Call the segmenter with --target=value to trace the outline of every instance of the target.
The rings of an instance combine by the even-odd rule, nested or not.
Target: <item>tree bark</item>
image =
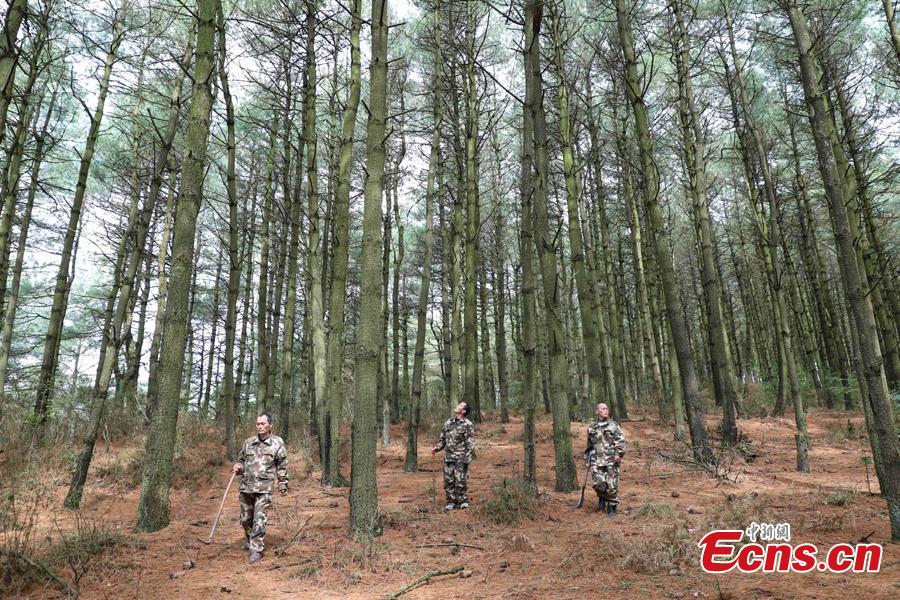
[[[45,423],[49,414],[55,372],[57,367],[62,329],[66,311],[70,282],[69,275],[76,235],[79,229],[82,211],[86,192],[87,180],[103,119],[105,104],[108,95],[113,67],[118,57],[118,50],[124,35],[124,26],[121,13],[116,12],[113,25],[113,32],[108,52],[105,59],[96,108],[90,118],[91,123],[82,156],[74,196],[67,226],[63,241],[60,261],[57,273],[37,388],[34,413],[42,427]]]
[[[441,21],[440,16],[441,2],[437,0],[434,4],[432,15],[433,41],[432,106],[432,132],[425,194],[424,255],[417,310],[416,342],[414,350],[413,373],[407,433],[407,443],[404,470],[409,473],[418,471],[417,458],[417,432],[421,409],[421,402],[424,380],[424,360],[427,317],[433,257],[433,209],[435,197],[435,182],[440,168],[440,146],[443,115],[441,107],[442,74]]]
[[[626,12],[625,0],[615,0],[619,38],[625,59],[625,84],[627,97],[632,106],[639,149],[643,181],[642,194],[651,234],[655,241],[656,262],[661,277],[668,321],[678,361],[682,390],[693,450],[697,460],[707,462],[712,458],[700,403],[699,386],[681,300],[679,296],[672,257],[669,251],[668,234],[664,228],[658,196],[659,188],[658,170],[654,161],[648,114],[638,75],[631,20]]]
[[[361,80],[360,54],[361,0],[353,0],[351,7],[350,47],[351,57],[349,95],[345,105],[340,140],[338,182],[335,199],[332,268],[332,280],[330,290],[326,367],[327,375],[325,391],[326,404],[319,411],[320,455],[322,466],[322,482],[330,486],[347,485],[339,471],[340,426],[343,397],[343,364],[344,350],[343,339],[349,244],[349,215],[351,163],[356,116],[360,98]]]
[[[4,312],[3,328],[0,337],[0,413],[4,402],[6,377],[12,346],[12,336],[14,327],[27,241],[44,154],[51,116],[56,107],[58,87],[55,87],[53,92],[39,132],[35,134],[36,142],[31,167],[31,176],[25,205],[21,217],[16,256],[13,264],[12,279]]]
[[[376,481],[376,420],[377,398],[376,394],[377,364],[384,338],[384,331],[377,316],[381,303],[381,287],[379,279],[381,244],[380,227],[385,160],[385,123],[387,118],[388,24],[387,0],[372,3],[371,18],[372,33],[367,132],[367,174],[363,215],[363,247],[361,260],[360,321],[357,337],[355,375],[354,409],[352,431],[352,463],[350,501],[350,529],[352,536],[369,537],[381,534],[381,520],[378,508]]]
[[[173,237],[172,270],[163,327],[162,349],[159,370],[159,387],[160,401],[151,424],[147,439],[140,500],[137,511],[136,530],[148,532],[161,529],[169,524],[169,491],[172,475],[172,463],[178,414],[178,402],[184,359],[184,344],[190,316],[187,311],[190,278],[193,270],[194,240],[205,172],[212,102],[212,86],[217,0],[197,0],[197,45],[191,104],[186,127],[181,188],[177,204]]]
[[[866,415],[874,461],[882,466],[877,472],[882,495],[887,501],[892,540],[900,540],[900,457],[893,413],[882,364],[882,357],[877,337],[874,311],[863,281],[852,240],[848,213],[830,140],[833,134],[827,103],[819,85],[820,75],[805,14],[794,0],[787,0],[782,6],[789,19],[799,59],[801,78],[814,139],[819,167],[823,180],[837,248],[841,275],[853,321],[858,331],[857,341],[861,360],[861,371],[867,392],[862,399],[867,406]]]
[[[671,3],[677,29],[675,33],[675,56],[680,94],[679,109],[689,188],[700,249],[701,276],[706,313],[707,337],[713,375],[714,388],[723,412],[722,430],[723,442],[732,445],[737,443],[736,407],[737,401],[734,373],[728,355],[728,340],[722,313],[720,283],[715,261],[715,253],[707,194],[706,153],[705,138],[694,101],[693,88],[689,67],[691,60],[689,50],[689,37],[681,10],[681,0],[676,0]]]
[[[535,242],[540,261],[545,313],[547,320],[548,353],[550,368],[550,401],[552,414],[556,472],[555,491],[570,491],[577,488],[577,475],[572,450],[569,420],[565,333],[562,315],[562,294],[564,287],[559,277],[554,239],[550,234],[547,189],[549,182],[549,171],[547,151],[547,129],[542,101],[543,95],[539,54],[540,44],[539,38],[542,16],[542,8],[535,7],[536,0],[528,0],[527,4],[534,12],[534,36],[528,51],[536,53],[530,64],[531,70],[526,73],[526,85],[532,99],[535,162],[536,168],[532,210],[534,222]]]
[[[527,85],[525,91],[525,98],[523,108],[522,149],[520,183],[520,196],[521,208],[519,249],[522,274],[521,294],[523,299],[522,334],[524,372],[523,391],[523,479],[532,492],[537,494],[536,462],[535,411],[538,404],[539,382],[536,327],[537,323],[536,278],[534,271],[534,260],[533,213],[532,206],[535,179],[534,140],[534,102],[539,101],[534,85]],[[539,36],[540,26],[537,1],[526,2],[524,14],[524,35],[523,54],[524,70],[527,79],[535,71],[534,62],[539,60]]]
[[[551,28],[554,47],[554,64],[556,72],[561,144],[566,193],[566,204],[568,219],[568,235],[572,266],[576,285],[582,336],[592,401],[597,404],[604,397],[599,335],[595,321],[595,303],[587,270],[582,228],[578,203],[581,190],[578,179],[579,166],[576,161],[573,145],[573,137],[570,122],[569,93],[564,58],[564,32],[560,17],[556,12],[555,5],[551,5]]]
[[[15,70],[19,55],[19,50],[16,45],[19,30],[22,22],[25,18],[28,11],[27,0],[8,0],[8,6],[4,20],[2,33],[0,33],[0,147],[3,147],[5,135],[8,109],[12,101],[15,76]]]
[[[237,185],[236,176],[236,142],[234,105],[229,83],[227,59],[227,41],[223,7],[220,1],[216,8],[218,43],[218,71],[226,115],[226,149],[227,161],[225,177],[229,211],[228,248],[228,274],[223,361],[224,365],[223,394],[226,459],[235,460],[235,411],[238,399],[235,388],[234,352],[237,312],[237,302],[240,285],[239,232]]]

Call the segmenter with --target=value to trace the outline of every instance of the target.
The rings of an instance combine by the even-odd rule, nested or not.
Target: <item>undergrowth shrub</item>
[[[491,497],[477,508],[477,512],[491,522],[500,525],[511,526],[524,519],[534,520],[537,516],[542,503],[532,487],[522,480],[509,478],[504,478],[501,482],[493,487]]]
[[[649,573],[668,572],[672,570],[682,570],[696,559],[696,544],[692,541],[689,529],[689,524],[684,518],[675,518],[661,532],[658,536],[645,538],[635,542],[630,542],[622,560],[622,568],[627,571],[634,571],[642,573]]]
[[[743,530],[753,522],[766,522],[770,520],[765,501],[759,494],[752,493],[742,497],[729,496],[723,499],[723,502],[712,508],[707,519],[706,530],[721,529]]]
[[[0,540],[0,597],[20,597],[40,585],[60,590],[68,597],[79,597],[81,580],[89,571],[105,564],[97,558],[107,550],[122,543],[126,538],[101,521],[87,518],[79,513],[75,513],[72,527],[64,530],[56,523],[55,536],[52,531],[39,535],[37,527],[38,514],[48,509],[45,499],[49,494],[18,495],[8,491],[0,501],[0,521],[4,534]]]

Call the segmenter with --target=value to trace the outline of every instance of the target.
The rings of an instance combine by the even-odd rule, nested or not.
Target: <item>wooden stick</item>
[[[298,538],[303,529],[304,529],[311,519],[313,515],[309,515],[306,520],[291,537],[287,542],[275,550],[275,556],[282,556]]]
[[[434,454],[432,454],[432,466],[431,470],[432,488],[432,509],[435,510],[436,508],[437,488],[436,490],[436,469],[434,465],[435,461]]]
[[[231,477],[224,493],[216,516],[213,524],[211,530],[208,540],[200,540],[207,544],[211,544],[213,536],[217,526],[219,520],[229,491],[232,484],[237,473],[233,470]]]
[[[423,544],[419,546],[419,548],[432,547],[463,547],[484,550],[484,548],[479,546],[452,542],[454,543],[439,543]]]
[[[385,600],[395,600],[405,593],[422,585],[429,583],[432,578],[440,576],[455,574],[463,570],[465,566],[458,566],[448,570],[431,572],[408,584],[399,590],[385,597]]]

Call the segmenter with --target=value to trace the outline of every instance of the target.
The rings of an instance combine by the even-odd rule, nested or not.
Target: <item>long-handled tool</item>
[[[581,490],[580,498],[575,508],[579,508],[583,507],[586,486],[590,472],[590,460],[587,463],[584,481]]]
[[[207,540],[199,539],[206,544],[211,544],[213,537],[215,531],[219,520],[229,491],[232,484],[237,473],[233,471],[227,487],[223,496],[216,516],[213,523],[209,537]]]
[[[432,510],[436,510],[436,493],[437,495],[436,486],[436,479],[435,458],[435,454],[433,451],[431,454],[432,487]]]

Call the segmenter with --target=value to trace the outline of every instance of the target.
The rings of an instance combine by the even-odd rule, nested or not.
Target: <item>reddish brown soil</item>
[[[731,473],[739,482],[723,483],[659,456],[677,451],[668,427],[662,428],[650,413],[623,424],[630,444],[622,471],[620,516],[612,520],[599,513],[589,488],[585,509],[574,509],[579,493],[554,493],[553,454],[549,417],[542,417],[538,429],[539,484],[545,501],[538,517],[511,527],[494,526],[478,509],[498,481],[521,471],[521,419],[504,426],[493,420],[478,426],[478,456],[471,468],[470,490],[474,508],[445,514],[431,507],[432,472],[403,473],[403,429],[392,430],[393,444],[378,450],[379,503],[385,522],[384,535],[367,544],[348,539],[348,490],[326,490],[317,484],[317,472],[303,479],[303,460],[293,456],[291,493],[285,498],[276,497],[269,519],[266,556],[260,563],[251,566],[240,547],[236,485],[229,497],[213,544],[203,544],[230,473],[227,463],[210,468],[211,483],[189,482],[171,493],[172,524],[155,534],[131,534],[139,490],[120,490],[91,478],[85,496],[84,516],[101,519],[127,535],[127,542],[103,553],[82,582],[82,598],[381,598],[428,573],[464,565],[473,575],[437,577],[402,598],[866,598],[900,598],[900,551],[890,541],[884,500],[868,495],[865,468],[860,459],[869,446],[864,439],[841,440],[850,420],[857,432],[865,432],[860,416],[814,409],[810,415],[812,474],[794,472],[793,425],[789,418],[744,420],[739,423],[759,457],[751,464],[736,460]],[[723,525],[727,514],[792,524],[793,543],[812,542],[822,549],[839,542],[857,543],[862,537],[885,546],[880,574],[747,574],[705,575],[699,568],[697,540],[714,525]],[[687,559],[673,567],[649,565],[648,548],[666,546],[666,533],[679,518],[687,521],[690,540]],[[274,553],[310,515],[310,523],[299,541],[280,558]],[[585,424],[572,423],[573,444],[580,453]],[[50,584],[30,591],[30,597],[60,597]],[[421,467],[430,467],[428,439],[420,438]],[[421,546],[451,540],[482,549]],[[100,451],[97,466],[115,458]],[[66,489],[62,480],[58,489],[58,507]],[[72,518],[61,511],[51,516],[58,521]],[[833,499],[843,495],[849,502],[840,507]],[[441,474],[436,472],[439,509]],[[871,490],[878,491],[870,465]]]

